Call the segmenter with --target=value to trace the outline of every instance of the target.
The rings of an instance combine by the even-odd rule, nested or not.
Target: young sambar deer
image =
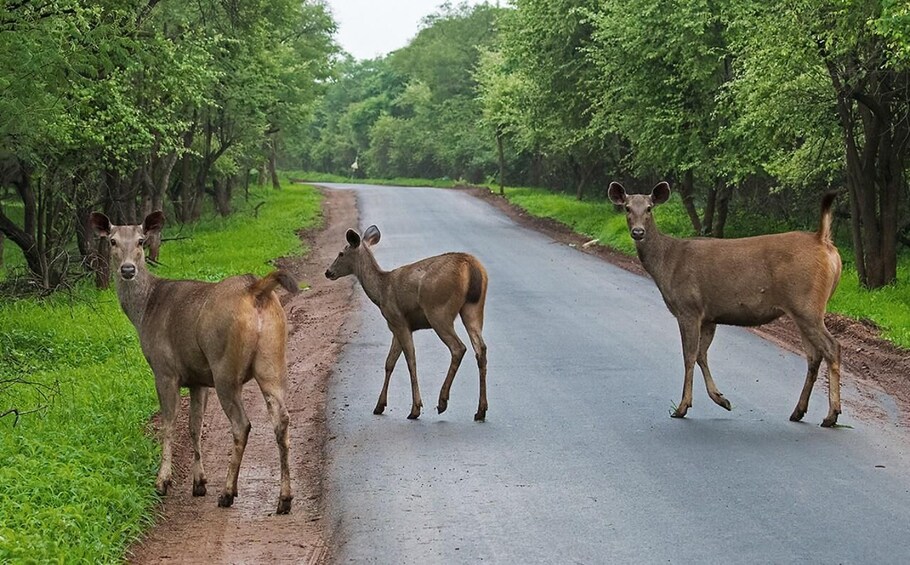
[[[346,233],[347,244],[326,272],[326,277],[333,280],[352,274],[358,279],[370,300],[379,307],[392,333],[392,341],[385,365],[385,381],[373,414],[382,414],[386,406],[389,381],[398,359],[403,351],[408,366],[412,391],[412,406],[408,419],[418,419],[422,407],[417,378],[415,353],[412,332],[432,328],[450,350],[451,362],[438,398],[437,413],[446,411],[451,386],[466,350],[454,328],[454,319],[460,315],[473,346],[479,370],[480,394],[478,409],[474,417],[475,421],[483,421],[487,410],[486,383],[487,349],[482,336],[484,309],[488,278],[484,267],[474,256],[464,253],[448,253],[428,258],[388,271],[380,268],[371,250],[380,240],[380,230],[373,224],[362,235],[350,228]]]
[[[685,372],[682,398],[673,416],[683,418],[691,406],[694,363],[698,363],[703,374],[708,394],[715,403],[728,410],[731,404],[717,389],[708,367],[707,352],[715,333],[716,325],[758,326],[786,314],[792,318],[799,330],[808,360],[808,373],[798,402],[789,419],[799,422],[807,412],[809,399],[822,359],[826,361],[829,371],[829,410],[821,425],[825,427],[834,426],[841,411],[840,394],[840,347],[824,325],[826,305],[838,284],[842,268],[840,256],[831,239],[832,209],[835,193],[826,194],[822,200],[820,225],[817,232],[791,232],[728,240],[707,238],[679,239],[664,235],[658,230],[652,215],[652,208],[667,201],[671,193],[667,182],[657,184],[649,195],[627,194],[621,184],[614,182],[609,187],[610,201],[625,208],[628,226],[642,264],[656,284],[669,310],[677,319],[681,335]]]
[[[289,441],[288,432],[289,418],[285,403],[287,380],[285,351],[287,334],[284,310],[273,290],[280,286],[292,293],[298,292],[297,284],[289,274],[279,270],[259,279],[251,275],[235,276],[216,283],[158,278],[146,269],[144,246],[148,238],[159,234],[164,222],[164,215],[159,211],[147,215],[142,225],[113,225],[105,215],[97,212],[91,214],[90,223],[96,234],[110,240],[112,269],[116,274],[116,289],[122,309],[136,328],[142,350],[153,372],[160,405],[162,450],[156,488],[158,494],[165,495],[171,483],[172,445],[180,387],[188,387],[190,392],[190,430],[194,453],[193,471],[193,496],[206,495],[206,478],[201,457],[201,431],[209,387],[214,387],[223,409],[231,425],[233,448],[225,485],[218,499],[218,506],[229,507],[236,496],[239,469],[251,427],[242,403],[242,385],[252,379],[256,381],[265,399],[274,428],[280,456],[280,491],[277,514],[290,512],[292,498],[288,461]]]

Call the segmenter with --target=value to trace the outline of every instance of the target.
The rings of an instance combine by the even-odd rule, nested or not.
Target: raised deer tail
[[[291,275],[281,270],[277,270],[253,283],[249,288],[250,291],[257,300],[260,301],[267,297],[270,292],[281,286],[291,294],[296,294],[299,290],[296,280]]]
[[[838,194],[835,190],[824,194],[821,205],[821,215],[820,222],[817,234],[820,241],[825,242],[832,243],[833,204]]]
[[[469,265],[469,275],[468,286],[466,296],[466,302],[473,304],[478,303],[481,299],[485,290],[485,274],[482,269],[477,263],[472,261]]]

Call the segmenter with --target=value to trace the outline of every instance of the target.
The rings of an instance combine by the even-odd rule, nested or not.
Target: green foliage
[[[157,497],[154,492],[154,477],[158,462],[157,442],[148,434],[148,420],[158,407],[151,373],[139,347],[135,330],[121,310],[114,290],[100,292],[83,283],[66,295],[58,293],[44,299],[4,299],[0,304],[0,413],[12,408],[38,413],[23,414],[15,427],[12,415],[0,419],[0,562],[119,562],[127,545],[152,523]],[[215,280],[224,276],[251,272],[262,274],[272,269],[267,262],[273,258],[304,253],[295,230],[319,224],[319,193],[311,187],[287,184],[281,192],[253,192],[248,203],[238,202],[238,213],[230,219],[212,218],[180,232],[176,226],[166,226],[165,237],[186,236],[190,238],[164,242],[158,275]],[[251,211],[264,200],[256,215]]]
[[[308,144],[300,143],[300,151],[292,157],[292,166],[350,175],[354,161],[359,165],[354,174],[375,177],[436,177],[445,176],[479,182],[496,168],[493,131],[483,128],[481,106],[476,98],[474,70],[482,49],[490,45],[495,35],[494,19],[502,10],[486,4],[473,6],[444,4],[439,12],[425,19],[422,28],[409,45],[377,60],[358,62],[343,60],[337,67],[338,79],[330,84],[313,122]]]

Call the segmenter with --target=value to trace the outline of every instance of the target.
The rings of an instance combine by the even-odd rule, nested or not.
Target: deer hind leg
[[[483,304],[467,304],[461,311],[462,320],[466,328],[474,350],[479,370],[479,400],[478,409],[474,417],[474,421],[484,421],[486,412],[488,407],[486,389],[487,357],[487,347],[482,337],[483,321]]]
[[[192,496],[204,496],[206,492],[206,485],[207,481],[202,460],[201,441],[202,426],[206,409],[208,394],[208,387],[190,387],[190,408],[189,423],[194,455],[194,459],[192,467],[193,485]]]
[[[251,427],[242,404],[240,377],[231,373],[215,372],[214,379],[216,392],[224,412],[230,423],[233,440],[233,448],[226,478],[225,486],[218,499],[218,507],[230,507],[237,494],[237,480],[240,466],[247,442]]]
[[[697,359],[697,363],[700,368],[704,378],[706,388],[710,397],[715,403],[729,411],[731,408],[731,404],[717,388],[708,367],[707,352],[714,338],[717,324],[704,322],[701,326]]]
[[[700,323],[696,320],[687,320],[680,318],[678,322],[681,336],[683,356],[685,370],[683,392],[681,400],[675,411],[670,415],[675,418],[684,418],[688,410],[692,405],[692,392],[694,368],[699,351],[700,331]]]
[[[437,410],[440,414],[445,412],[450,394],[450,389],[454,381],[455,376],[465,354],[467,349],[464,344],[458,336],[454,328],[453,320],[447,317],[445,317],[429,320],[434,330],[449,350],[451,355],[450,365],[439,394]]]
[[[391,346],[385,364],[385,375],[383,387],[373,412],[374,414],[379,415],[383,413],[387,405],[387,397],[390,378],[393,372],[399,358],[402,353],[402,349],[397,339],[393,334]]]
[[[155,485],[156,492],[162,496],[166,495],[172,481],[172,449],[177,411],[179,404],[179,386],[176,378],[160,377],[156,374],[155,383],[160,406],[161,424],[161,441],[162,447],[160,464]]]
[[[840,391],[840,346],[824,326],[823,315],[810,319],[793,317],[801,332],[804,345],[807,352],[808,364],[807,377],[798,403],[790,419],[794,421],[799,421],[807,411],[810,394],[818,373],[822,357],[828,365],[828,375],[829,411],[822,423],[822,427],[831,427],[835,425],[841,412]]]
[[[410,378],[412,394],[412,407],[407,419],[415,419],[419,418],[421,412],[422,404],[417,377],[416,359],[416,355],[411,331],[409,329],[396,331],[395,336],[401,347],[407,363]]]
[[[280,491],[276,514],[289,514],[291,507],[292,497],[289,467],[289,416],[285,400],[287,385],[287,376],[284,364],[285,358],[283,349],[273,355],[264,355],[260,353],[253,365],[254,376],[259,386],[267,407],[268,412],[274,428],[275,437],[279,452],[280,476]]]

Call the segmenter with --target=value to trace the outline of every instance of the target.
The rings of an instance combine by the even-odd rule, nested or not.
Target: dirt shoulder
[[[842,347],[842,362],[845,382],[853,381],[862,396],[870,400],[858,408],[867,415],[882,416],[874,406],[875,391],[880,390],[893,397],[900,411],[898,422],[901,426],[910,427],[910,351],[902,349],[881,338],[879,329],[872,323],[859,321],[829,312],[826,316],[826,325]],[[648,276],[638,259],[598,244],[589,244],[589,238],[576,233],[563,224],[551,219],[535,217],[509,202],[506,198],[482,188],[459,188],[493,205],[518,223],[546,234],[555,240],[574,247],[580,251],[596,256],[631,272],[644,276]],[[803,354],[799,332],[789,318],[785,317],[751,331],[791,351]],[[819,382],[826,380],[820,377]]]
[[[207,497],[192,497],[191,448],[188,431],[188,414],[186,398],[180,413],[175,456],[174,482],[169,493],[162,501],[159,518],[144,540],[132,547],[127,556],[132,563],[289,563],[318,564],[327,562],[329,525],[324,513],[323,484],[327,432],[325,413],[327,383],[342,345],[341,333],[350,311],[353,283],[351,278],[330,282],[323,275],[342,242],[345,229],[358,223],[353,192],[325,190],[323,206],[324,226],[299,234],[311,251],[304,257],[279,260],[279,264],[311,287],[294,297],[281,296],[289,320],[288,363],[289,381],[288,404],[291,420],[291,470],[294,499],[291,515],[274,516],[278,495],[278,452],[264,402],[255,384],[248,384],[244,391],[244,402],[252,427],[238,482],[239,495],[230,509],[217,508],[217,495],[224,481],[232,445],[229,425],[213,392],[209,397],[203,438],[204,462],[209,481]]]

